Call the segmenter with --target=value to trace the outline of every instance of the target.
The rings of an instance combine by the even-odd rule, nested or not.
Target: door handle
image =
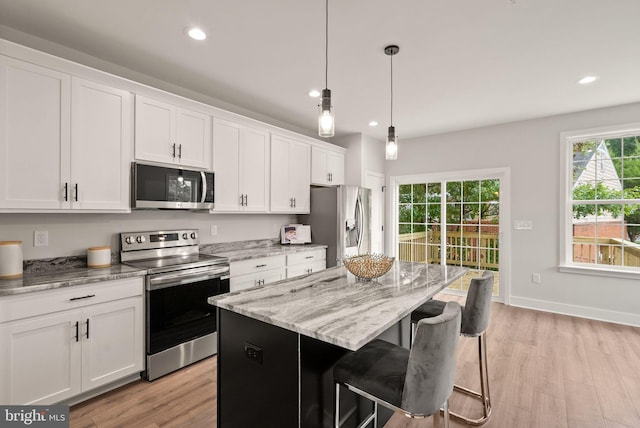
[[[202,171],[200,171],[202,183],[202,190],[201,203],[205,203],[206,198],[207,194],[207,185],[206,176],[204,172]]]
[[[68,201],[68,184],[66,181],[64,184],[64,201]]]
[[[75,326],[75,341],[78,342],[79,340],[79,321],[76,321]]]
[[[178,150],[178,158],[181,159],[182,149],[182,144],[180,144]]]
[[[174,144],[176,143],[172,144],[172,157],[175,158],[176,156],[176,144]]]
[[[78,199],[78,183],[75,183],[74,188],[75,194],[74,198],[77,203]]]
[[[87,318],[86,321],[86,338],[89,339],[89,318]]]

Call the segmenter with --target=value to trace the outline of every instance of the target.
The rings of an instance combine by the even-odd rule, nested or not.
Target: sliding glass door
[[[397,259],[406,261],[464,266],[469,268],[469,273],[459,280],[450,285],[449,289],[464,293],[468,288],[471,279],[480,275],[483,270],[493,270],[495,275],[494,296],[500,298],[501,266],[504,266],[501,242],[501,222],[505,217],[501,211],[504,175],[493,173],[478,173],[479,177],[465,177],[457,178],[449,173],[446,178],[430,175],[403,177],[396,177],[396,229]]]

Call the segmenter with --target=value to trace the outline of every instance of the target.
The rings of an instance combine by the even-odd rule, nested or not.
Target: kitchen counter
[[[115,264],[110,267],[97,269],[81,268],[75,268],[64,270],[38,273],[34,274],[25,273],[22,278],[12,279],[4,279],[0,280],[0,297],[67,287],[99,282],[146,275],[147,270],[142,270],[119,264]]]
[[[453,281],[462,276],[469,269],[462,267],[434,265],[396,261],[389,272],[376,280],[369,282],[359,281],[342,266],[334,267],[308,276],[277,282],[270,285],[209,298],[209,303],[230,311],[355,351],[376,337],[408,315],[415,309]]]
[[[377,337],[408,348],[411,311],[431,298],[449,284],[465,274],[468,268],[396,261],[388,273],[371,282],[360,282],[341,265],[307,276],[280,281],[263,287],[253,288],[209,298],[207,302],[217,306],[218,336],[217,381],[217,427],[251,426],[258,419],[263,426],[285,428],[322,428],[333,424],[334,392],[332,366],[347,352],[358,349]],[[340,404],[345,407],[341,414],[359,414],[361,403],[345,391]],[[380,426],[391,416],[392,412],[379,408],[378,419]],[[367,412],[371,404],[364,403]]]
[[[207,248],[207,246],[202,246],[201,251],[202,253],[225,257],[229,258],[229,262],[235,262],[249,259],[272,256],[279,255],[285,255],[303,251],[309,251],[317,249],[326,249],[327,245],[313,244],[299,244],[295,245],[271,245],[258,247],[238,248],[231,248],[227,250],[221,250]]]

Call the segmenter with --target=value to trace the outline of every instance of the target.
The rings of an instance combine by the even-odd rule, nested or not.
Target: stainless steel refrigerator
[[[299,216],[299,221],[303,224],[309,224],[311,228],[312,243],[327,245],[327,267],[341,265],[343,257],[370,253],[371,247],[371,193],[369,189],[353,186],[340,186],[336,187],[311,187],[310,214]]]

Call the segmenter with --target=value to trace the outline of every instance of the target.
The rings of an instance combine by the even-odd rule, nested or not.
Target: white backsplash
[[[187,228],[199,230],[202,244],[262,239],[273,239],[279,237],[280,227],[285,224],[293,223],[297,220],[295,215],[255,214],[211,214],[205,212],[148,210],[141,210],[126,214],[75,214],[71,213],[37,214],[0,214],[0,240],[22,240],[24,260],[85,255],[88,247],[109,245],[115,252],[119,251],[119,236],[121,232]],[[34,247],[34,231],[48,231],[48,246]],[[215,235],[211,234],[213,224],[216,231]]]

